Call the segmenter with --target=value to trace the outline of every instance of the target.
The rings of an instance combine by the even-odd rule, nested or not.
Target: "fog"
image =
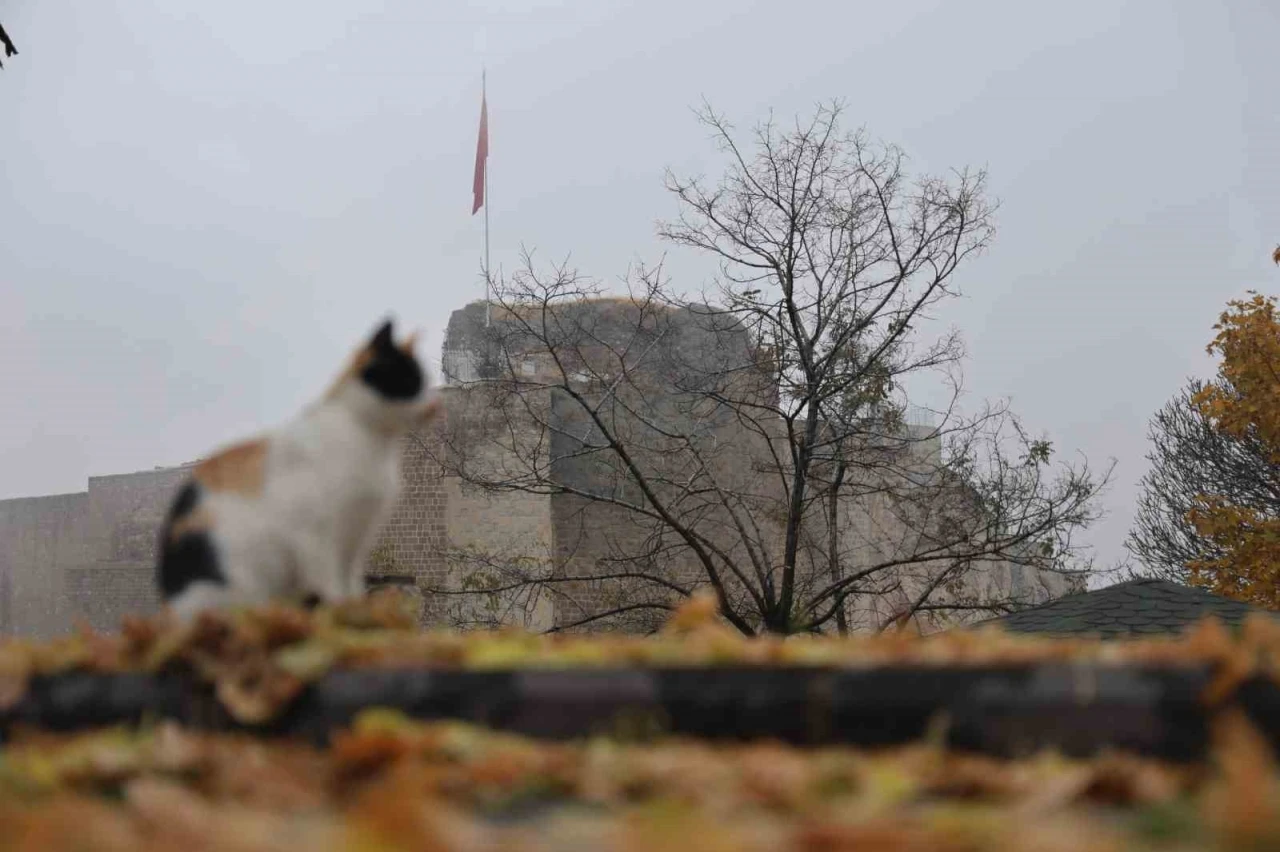
[[[654,221],[676,211],[662,184],[663,169],[714,173],[721,162],[690,110],[704,97],[738,124],[808,111],[817,100],[846,98],[849,123],[906,149],[917,172],[984,166],[1001,205],[994,246],[959,275],[964,298],[946,306],[930,333],[955,324],[966,338],[968,400],[1008,398],[1032,431],[1047,433],[1058,453],[1119,462],[1104,520],[1088,534],[1104,564],[1120,559],[1146,450],[1145,421],[1188,377],[1213,370],[1204,350],[1223,303],[1253,287],[1273,293],[1280,278],[1268,258],[1280,235],[1280,5],[1273,2],[887,3],[608,2],[427,4],[403,2],[9,2],[0,7],[0,19],[19,49],[0,74],[0,498],[82,490],[87,476],[183,463],[221,442],[284,420],[322,388],[349,350],[386,313],[424,329],[435,356],[449,312],[481,296],[482,216],[469,215],[482,65],[488,70],[493,265],[511,270],[523,245],[607,280],[670,250],[655,238]],[[666,266],[676,286],[698,288],[714,270],[704,257],[670,251]]]

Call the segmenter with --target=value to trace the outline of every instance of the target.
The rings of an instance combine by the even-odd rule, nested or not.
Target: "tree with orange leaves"
[[[1280,471],[1280,323],[1274,298],[1251,292],[1248,299],[1231,301],[1215,327],[1217,334],[1207,351],[1222,357],[1216,379],[1202,387],[1191,401],[1206,423],[1233,440],[1247,441],[1259,448],[1259,463]],[[1220,494],[1207,493],[1198,495],[1186,517],[1197,533],[1212,545],[1217,555],[1188,562],[1191,581],[1219,594],[1270,608],[1280,608],[1280,514],[1255,505],[1244,505]]]

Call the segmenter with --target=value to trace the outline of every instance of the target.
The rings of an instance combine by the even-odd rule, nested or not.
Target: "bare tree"
[[[1213,542],[1200,535],[1187,518],[1199,495],[1219,495],[1234,505],[1255,509],[1270,517],[1280,517],[1280,470],[1271,462],[1267,448],[1253,436],[1241,440],[1214,427],[1191,401],[1204,385],[1194,379],[1154,415],[1147,432],[1153,447],[1146,457],[1152,466],[1143,478],[1134,524],[1126,543],[1128,549],[1143,565],[1137,572],[1183,583],[1189,582],[1188,563],[1218,559],[1225,554]]]
[[[917,332],[932,306],[955,292],[950,282],[962,261],[985,248],[993,233],[982,173],[908,179],[901,151],[840,130],[840,106],[832,104],[786,132],[769,122],[756,129],[749,152],[723,119],[707,108],[700,114],[729,161],[724,176],[714,183],[668,175],[668,187],[680,203],[680,217],[659,227],[667,241],[718,257],[721,272],[711,291],[691,300],[673,289],[659,266],[628,276],[628,297],[607,299],[599,285],[563,265],[543,271],[527,256],[523,270],[501,283],[487,336],[488,370],[452,417],[439,453],[442,467],[474,488],[553,495],[562,529],[579,529],[537,568],[494,566],[485,594],[541,594],[557,600],[560,628],[625,621],[640,627],[701,585],[713,587],[725,618],[745,633],[881,628],[924,615],[1001,612],[1044,598],[1046,579],[1087,571],[1072,534],[1096,517],[1095,498],[1103,483],[1083,465],[1050,473],[1050,444],[1028,438],[1003,406],[964,419],[949,405],[929,428],[905,422],[904,378],[926,371],[942,373],[958,398],[961,343],[953,332],[925,342]]]

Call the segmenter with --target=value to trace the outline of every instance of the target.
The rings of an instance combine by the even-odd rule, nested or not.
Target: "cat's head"
[[[412,334],[400,343],[394,339],[392,320],[386,320],[352,357],[346,369],[330,391],[329,398],[353,408],[372,425],[394,431],[412,430],[426,424],[440,412],[439,397],[429,385],[427,373],[414,351],[417,334]]]

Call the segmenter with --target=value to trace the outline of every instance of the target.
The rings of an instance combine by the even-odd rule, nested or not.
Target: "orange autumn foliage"
[[[1250,292],[1250,299],[1231,301],[1215,327],[1217,334],[1207,351],[1222,357],[1217,378],[1194,397],[1193,402],[1208,422],[1228,436],[1259,441],[1271,464],[1280,464],[1280,324],[1274,299]],[[1201,494],[1187,517],[1198,533],[1222,550],[1222,556],[1189,563],[1192,581],[1222,595],[1272,609],[1280,608],[1280,519],[1252,507],[1236,505],[1216,494]]]

